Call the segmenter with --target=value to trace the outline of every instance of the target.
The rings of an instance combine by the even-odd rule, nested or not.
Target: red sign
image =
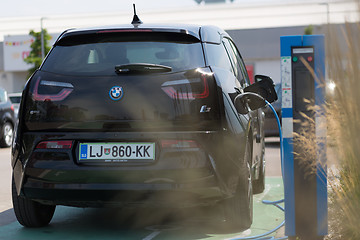
[[[29,56],[30,55],[30,51],[23,51],[22,54],[22,58],[23,60]]]
[[[252,65],[246,65],[246,69],[249,77],[250,83],[251,84],[255,83],[254,82],[254,66]]]

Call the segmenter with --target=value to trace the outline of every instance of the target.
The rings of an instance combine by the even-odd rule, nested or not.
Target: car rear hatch
[[[199,39],[183,32],[129,31],[100,31],[62,37],[55,45],[41,68],[32,78],[29,84],[29,91],[26,101],[25,125],[28,131],[82,131],[121,132],[134,131],[138,132],[153,131],[203,131],[214,130],[219,127],[219,105],[215,80],[210,70],[205,66],[201,43]]]

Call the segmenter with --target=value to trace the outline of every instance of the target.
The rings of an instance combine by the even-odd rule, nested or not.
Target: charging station
[[[285,234],[291,239],[298,237],[301,239],[323,239],[328,232],[327,225],[327,180],[326,157],[326,131],[324,126],[325,118],[321,111],[315,111],[310,107],[314,105],[317,109],[322,108],[325,102],[325,89],[321,82],[325,76],[325,60],[324,39],[323,35],[300,35],[296,36],[282,36],[280,40],[281,44],[281,71],[282,93],[282,122],[284,158],[283,166],[284,176],[285,212]],[[300,129],[304,127],[304,121],[311,121],[316,123],[314,124],[308,123],[305,130],[309,135],[309,141],[315,148],[313,155],[306,154],[302,154],[306,151],[294,140],[294,133],[299,133]],[[304,167],[303,158],[307,158],[307,161],[314,162],[314,167],[310,168]]]

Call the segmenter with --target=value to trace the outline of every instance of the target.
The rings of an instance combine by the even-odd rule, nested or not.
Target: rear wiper
[[[156,64],[142,63],[132,63],[134,64],[116,65],[115,68],[116,73],[120,74],[125,73],[143,73],[152,72],[156,73],[163,72],[171,72],[172,70],[172,68],[168,66]]]

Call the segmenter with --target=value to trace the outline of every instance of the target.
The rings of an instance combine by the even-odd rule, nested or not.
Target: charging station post
[[[297,36],[283,36],[280,38],[281,46],[281,71],[282,93],[282,128],[283,132],[284,164],[285,216],[285,234],[291,239],[298,237],[301,239],[323,239],[327,232],[327,188],[326,147],[325,141],[326,137],[326,131],[324,125],[324,115],[320,112],[312,110],[309,106],[315,106],[318,108],[322,108],[325,102],[325,89],[321,82],[324,78],[325,74],[325,60],[324,39],[324,35],[299,35]],[[297,133],[306,126],[305,130],[309,135],[309,144],[316,147],[313,154],[309,156],[298,142],[294,140],[294,132]],[[306,157],[306,162],[310,162],[314,163],[314,167],[305,167],[303,161]],[[301,124],[307,121],[315,122],[315,127],[312,123],[306,124]]]

